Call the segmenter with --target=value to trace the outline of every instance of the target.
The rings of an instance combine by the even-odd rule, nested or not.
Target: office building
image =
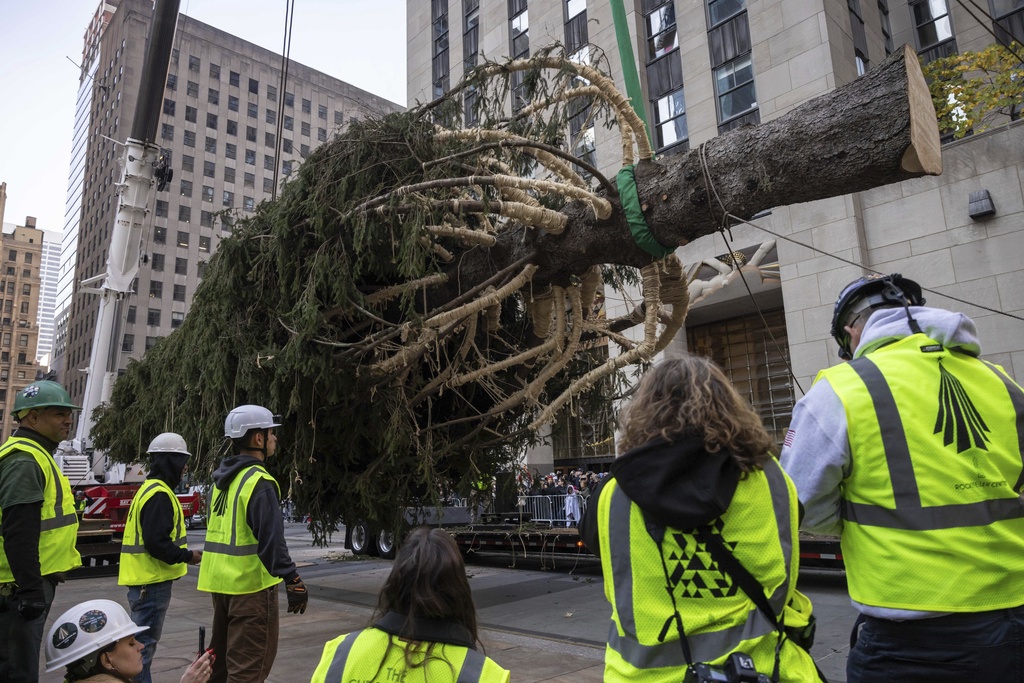
[[[756,220],[771,233],[743,225],[733,227],[729,246],[720,235],[704,237],[676,251],[683,263],[709,284],[668,352],[688,349],[714,357],[760,413],[770,432],[782,441],[793,406],[819,370],[839,361],[829,331],[833,303],[841,286],[870,270],[898,271],[936,292],[925,294],[930,304],[964,311],[978,322],[985,357],[1019,377],[1024,373],[1024,324],[998,311],[1021,315],[1024,268],[1017,255],[1024,250],[1023,122],[1008,122],[984,133],[943,144],[944,174],[809,203],[777,207]],[[907,43],[926,61],[958,52],[983,49],[998,35],[1024,41],[1024,5],[1004,0],[981,0],[979,13],[949,0],[626,0],[627,21],[648,120],[659,157],[683,152],[741,125],[766,122],[857,78]],[[495,60],[527,56],[558,41],[576,61],[591,58],[588,43],[601,48],[620,91],[626,92],[609,2],[595,0],[410,0],[408,4],[408,101],[428,101],[448,91],[482,55]],[[588,132],[585,118],[567,123],[569,138],[609,178],[620,164],[619,133],[598,123]],[[580,453],[577,439],[557,439],[551,452],[533,451],[528,461],[544,473],[550,465],[606,467],[615,452]],[[969,208],[971,194],[985,190],[992,199],[995,214],[981,215]],[[625,314],[632,306],[608,291],[608,317]],[[754,294],[737,278],[724,276],[739,264]],[[977,305],[959,303],[943,295],[957,296]],[[510,83],[515,98],[521,79]],[[849,266],[834,255],[864,266]]]
[[[293,61],[289,65],[286,84],[281,84],[281,56],[181,14],[178,21],[156,142],[169,153],[175,177],[164,191],[153,193],[143,235],[143,259],[133,296],[126,306],[119,367],[138,357],[181,324],[210,257],[231,228],[216,215],[230,209],[244,215],[273,194],[275,186],[289,177],[311,150],[356,118],[400,110],[400,106]],[[83,397],[99,301],[81,290],[80,281],[104,273],[112,222],[117,207],[116,186],[122,173],[118,161],[121,151],[111,140],[124,140],[131,128],[141,81],[145,42],[151,19],[152,3],[145,0],[121,0],[101,4],[101,16],[86,34],[87,53],[92,40],[96,46],[92,75],[95,84],[86,96],[80,92],[81,114],[86,118],[80,192],[69,205],[61,267],[62,276],[73,270],[70,298],[62,285],[59,297],[68,304],[59,316],[54,351],[61,378],[76,401]],[[76,179],[79,156],[73,156],[71,176]],[[76,140],[85,118],[76,119]],[[73,203],[81,205],[77,223]]]

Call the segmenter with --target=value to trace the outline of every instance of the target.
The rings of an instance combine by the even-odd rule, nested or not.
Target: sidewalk
[[[379,588],[389,572],[390,563],[381,562],[349,562],[337,543],[326,549],[303,547],[289,538],[290,549],[310,592],[310,605],[305,615],[287,614],[283,588],[280,597],[280,634],[278,655],[269,682],[274,683],[295,683],[309,680],[320,659],[324,644],[338,635],[368,626]],[[544,681],[571,683],[597,683],[603,679],[603,648],[594,646],[589,638],[582,644],[521,634],[516,632],[484,629],[480,633],[487,655],[512,672],[512,681],[528,683]],[[209,595],[196,590],[198,568],[190,567],[187,575],[176,582],[162,637],[152,668],[155,683],[176,683],[198,649],[198,627],[207,626],[207,644],[213,619]],[[59,586],[46,629],[65,610],[82,601],[98,598],[112,599],[126,606],[126,589],[117,585],[116,577],[73,580]],[[42,683],[61,683],[64,673],[60,671],[41,675]]]

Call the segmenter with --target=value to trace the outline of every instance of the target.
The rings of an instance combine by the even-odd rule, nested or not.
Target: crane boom
[[[123,171],[115,190],[118,200],[108,250],[105,273],[82,281],[82,291],[99,295],[100,299],[81,415],[77,426],[75,444],[77,450],[85,453],[93,424],[92,411],[110,398],[119,365],[120,343],[126,301],[132,293],[132,284],[139,270],[143,230],[156,176],[167,172],[166,167],[159,168],[161,150],[155,143],[164,90],[181,0],[156,0],[141,76],[140,90],[130,135],[124,145],[120,163]]]

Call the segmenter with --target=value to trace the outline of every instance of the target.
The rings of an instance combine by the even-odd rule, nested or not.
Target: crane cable
[[[295,0],[286,0],[286,4],[280,85],[278,93],[278,111],[275,142],[274,171],[272,193],[272,201],[277,199],[279,177],[281,168],[281,161],[284,112],[283,108],[286,92],[290,60],[290,53],[295,5]]]

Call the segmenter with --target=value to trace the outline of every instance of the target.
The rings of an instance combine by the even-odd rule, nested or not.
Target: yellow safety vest
[[[176,579],[187,573],[187,563],[168,564],[150,555],[145,549],[141,519],[143,506],[155,495],[166,495],[171,499],[174,518],[172,542],[183,549],[187,547],[187,536],[183,512],[180,502],[168,485],[161,480],[153,479],[146,481],[136,493],[131,503],[126,521],[120,559],[118,585],[141,586]]]
[[[39,545],[40,572],[43,576],[71,570],[81,565],[81,557],[76,548],[78,518],[75,509],[75,500],[68,480],[58,468],[51,455],[32,439],[11,436],[0,448],[0,460],[19,450],[31,454],[44,475],[44,495],[41,507],[41,521]],[[2,535],[0,537],[0,583],[12,583],[14,579],[4,548]]]
[[[1018,495],[1024,483],[1024,392],[1000,367],[946,348],[923,334],[916,334],[891,343],[853,361],[822,371],[816,381],[826,379],[844,404],[852,462],[849,477],[842,483],[843,551],[851,597],[859,603],[888,608],[950,612],[977,612],[1021,605],[1024,595],[1011,587],[1024,585],[1024,508]]]
[[[338,637],[325,645],[322,658],[311,679],[311,683],[350,683],[355,680],[360,683],[398,681],[406,683],[508,683],[511,673],[478,651],[457,645],[436,643],[429,660],[424,663],[426,644],[418,644],[411,658],[417,666],[409,667],[405,657],[405,643],[397,637],[373,627]]]
[[[602,489],[597,505],[602,567],[605,583],[605,594],[613,609],[605,662],[604,682],[641,681],[648,683],[677,683],[683,680],[687,664],[681,647],[673,605],[666,593],[666,567],[693,662],[722,666],[729,654],[737,650],[752,656],[760,673],[772,674],[778,630],[728,575],[720,571],[705,547],[691,533],[666,528],[662,546],[665,563],[663,567],[657,542],[650,535],[641,508],[630,500],[612,477]],[[808,625],[811,603],[795,589],[799,560],[797,497],[794,486],[775,459],[770,460],[760,469],[742,477],[727,511],[710,525],[747,571],[764,586],[769,603],[787,627],[802,628]],[[785,639],[780,654],[780,682],[803,683],[819,679],[811,656],[792,641]]]
[[[257,483],[262,480],[271,481],[280,496],[279,484],[261,465],[253,464],[237,472],[227,491],[214,487],[202,564],[201,562],[197,589],[202,591],[234,595],[251,594],[278,584],[283,579],[271,575],[257,555],[258,541],[246,520],[248,503]]]

